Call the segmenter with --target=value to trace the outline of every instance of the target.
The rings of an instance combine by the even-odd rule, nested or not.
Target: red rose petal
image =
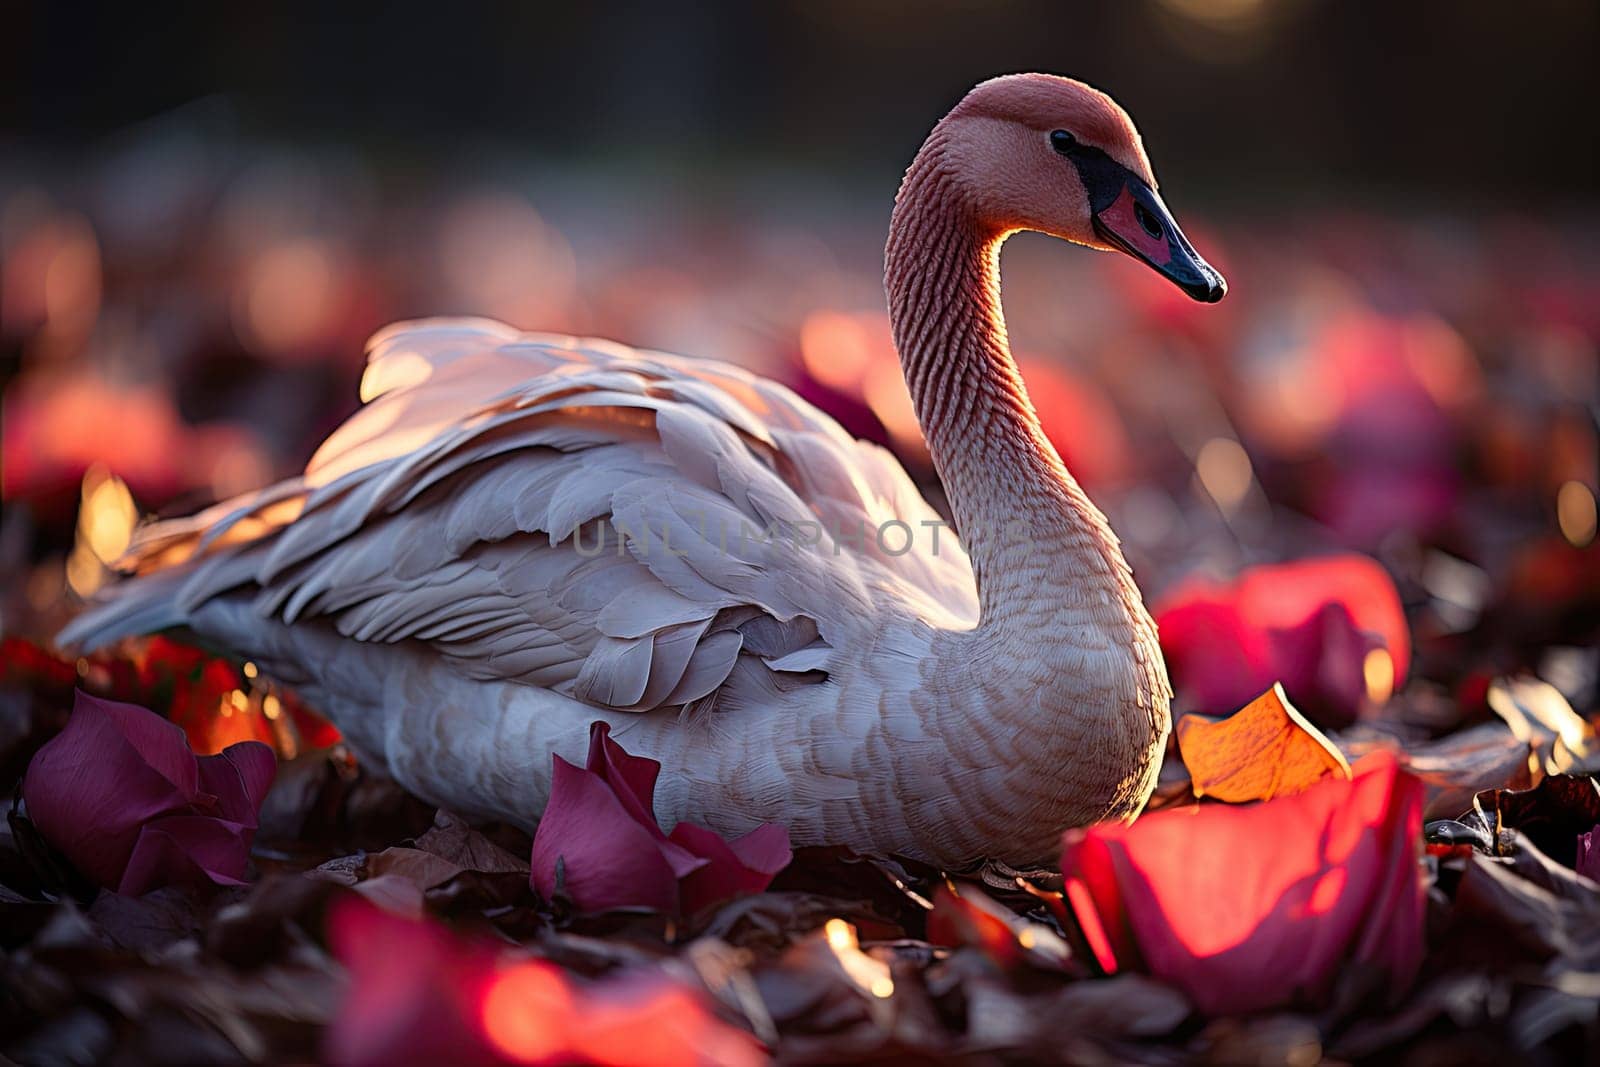
[[[346,996],[327,1032],[322,1057],[326,1062],[352,1065],[433,1064],[588,1063],[613,1067],[751,1067],[767,1061],[753,1037],[718,1020],[696,992],[652,969],[584,983],[549,962],[507,952],[484,942],[457,938],[437,923],[387,914],[365,901],[348,898],[336,902],[329,912],[328,942],[350,975]]]
[[[681,879],[680,888],[683,911],[691,915],[708,906],[737,896],[763,891],[792,858],[787,829],[775,824],[766,824],[730,842],[711,830],[680,822],[669,838],[707,863]]]
[[[787,828],[779,824],[766,823],[729,842],[730,848],[746,868],[766,874],[769,880],[789,865],[793,858],[793,852]]]
[[[671,866],[675,877],[681,878],[704,865],[703,860],[671,841],[661,829],[653,810],[653,795],[661,764],[652,758],[630,755],[609,734],[609,725],[601,720],[591,724],[590,746],[585,768],[600,777],[614,793],[618,801],[633,819],[655,837],[662,853]]]
[[[1274,651],[1268,632],[1248,625],[1234,606],[1219,599],[1202,599],[1202,594],[1187,587],[1156,612],[1160,640],[1174,681],[1202,712],[1220,714],[1237,708],[1279,680]]]
[[[238,885],[244,876],[261,803],[276,773],[276,758],[268,747],[253,742],[236,746],[220,755],[197,762],[180,729],[146,709],[80,694],[65,729],[36,753],[24,778],[23,791],[29,816],[46,839],[97,885],[135,895],[165,884],[207,881]]]
[[[324,1039],[323,1060],[341,1065],[438,1064],[503,1064],[473,1023],[476,1003],[483,993],[492,973],[494,953],[475,943],[458,941],[441,925],[394,916],[363,900],[348,898],[335,902],[328,915],[328,942],[351,976],[345,998]]]
[[[22,789],[29,817],[43,835],[89,878],[103,886],[118,886],[143,823],[159,815],[184,811],[195,796],[196,771],[180,730],[144,709],[95,698],[79,691],[66,728],[36,753],[25,775]],[[162,765],[154,767],[129,738],[130,732]],[[187,774],[172,756],[173,747],[190,762]],[[172,779],[186,780],[187,790]]]
[[[657,826],[652,807],[654,791],[661,764],[652,758],[630,755],[609,734],[609,724],[598,721],[591,725],[590,744],[585,769],[598,775],[611,786],[629,812],[641,825]]]
[[[556,893],[558,860],[565,892],[581,911],[592,912],[621,908],[649,908],[676,914],[680,906],[691,912],[736,895],[763,890],[792,857],[786,828],[769,823],[731,842],[707,829],[681,823],[670,836],[663,833],[653,814],[653,794],[661,766],[656,760],[630,754],[609,736],[608,724],[598,721],[591,725],[590,745],[584,770],[555,756],[550,800],[538,826],[532,849],[530,884],[548,900]]]
[[[1399,596],[1386,570],[1365,555],[1344,555],[1248,568],[1231,584],[1193,578],[1158,600],[1153,610],[1173,680],[1182,694],[1204,713],[1222,714],[1237,708],[1280,680],[1292,699],[1309,709],[1324,708],[1335,720],[1355,715],[1365,691],[1365,657],[1374,647],[1385,647],[1392,661],[1394,686],[1402,685],[1409,667],[1410,638]]]
[[[1388,973],[1392,991],[1401,991],[1413,977],[1421,960],[1423,892],[1416,865],[1424,789],[1384,751],[1357,763],[1353,780],[1330,778],[1297,795],[1246,806],[1211,805],[1152,813],[1130,825],[1106,824],[1067,834],[1062,862],[1071,904],[1119,970],[1140,968],[1183,989],[1204,1012],[1233,1015],[1325,999],[1341,966],[1352,961],[1373,965]]]
[[[248,865],[250,842],[255,830],[205,815],[172,815],[155,819],[143,826],[116,891],[126,895],[140,895],[160,886],[170,884],[201,884],[208,881],[220,885],[241,885]]]
[[[653,832],[637,821],[627,805],[601,776],[555,757],[550,800],[540,820],[532,846],[530,883],[546,899],[553,898],[558,884],[557,865],[561,864],[561,886],[579,909],[590,913],[632,906],[673,912],[678,904],[677,877],[661,846],[659,827]]]
[[[216,755],[200,757],[197,762],[200,788],[215,798],[217,815],[223,818],[255,827],[256,816],[276,776],[278,767],[276,756],[270,747],[260,742],[247,741],[234,744]]]
[[[96,698],[80,692],[75,702],[74,713],[86,702],[105,715],[145,763],[164,777],[185,797],[193,797],[198,790],[197,770],[194,757],[181,729],[145,708],[132,704]]]

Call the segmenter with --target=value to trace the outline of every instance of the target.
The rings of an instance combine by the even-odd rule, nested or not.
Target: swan
[[[393,324],[371,339],[359,410],[321,445],[302,475],[187,517],[143,526],[122,565],[127,577],[61,633],[64,645],[95,646],[128,635],[177,627],[253,661],[325,710],[358,754],[422,798],[466,815],[533,826],[548,797],[553,753],[581,765],[591,724],[602,719],[625,747],[663,764],[654,803],[663,826],[686,819],[730,835],[778,821],[797,845],[831,844],[961,868],[984,858],[1034,862],[1053,855],[1063,828],[1137,815],[1153,789],[1168,734],[1170,689],[1155,630],[1114,534],[1045,438],[1009,349],[1000,303],[998,252],[1008,235],[1027,229],[1140,259],[1198,301],[1219,301],[1226,283],[1192,248],[1161,199],[1138,132],[1110,96],[1063,76],[1018,73],[979,83],[936,125],[908,168],[893,208],[884,271],[894,338],[919,422],[954,515],[947,528],[888,451],[856,439],[785,387],[734,367],[595,340],[521,332],[490,320],[436,319]]]

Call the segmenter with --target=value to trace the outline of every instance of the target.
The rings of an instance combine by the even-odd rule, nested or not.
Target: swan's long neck
[[[1043,431],[1009,348],[1000,300],[999,251],[1006,234],[975,215],[945,168],[938,130],[909,169],[896,202],[886,253],[886,281],[894,336],[914,406],[976,576],[984,630],[1057,621],[1068,626],[1110,603],[1144,614],[1116,541],[1105,521],[1074,480]]]

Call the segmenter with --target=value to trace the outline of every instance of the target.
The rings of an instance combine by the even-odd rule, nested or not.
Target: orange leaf
[[[1243,803],[1299,793],[1330,773],[1349,780],[1351,769],[1341,752],[1290,704],[1280,684],[1276,685],[1231,716],[1217,720],[1194,714],[1184,715],[1176,725],[1177,745],[1191,776],[1195,796],[1209,795],[1226,802]]]

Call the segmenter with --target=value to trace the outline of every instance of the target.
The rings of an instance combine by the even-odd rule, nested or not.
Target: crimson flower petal
[[[787,828],[779,824],[767,823],[729,842],[731,849],[745,867],[767,875],[769,879],[784,869],[794,859]]]
[[[546,900],[554,897],[558,882],[580,911],[595,912],[628,907],[650,908],[673,912],[678,902],[677,877],[661,846],[659,826],[642,826],[603,776],[573,765],[556,756],[550,798],[536,831],[532,847],[530,883]]]
[[[152,769],[158,772],[186,797],[193,798],[198,791],[198,778],[195,758],[181,729],[145,708],[132,704],[94,698],[80,693],[77,701],[90,701],[97,705],[113,723],[124,739]]]
[[[166,884],[198,884],[241,885],[249,860],[250,842],[255,829],[206,815],[169,815],[153,820],[143,826],[116,891],[125,895],[139,895]]]
[[[493,953],[475,943],[456,940],[442,925],[395,916],[361,899],[347,898],[335,902],[328,915],[328,938],[331,949],[351,975],[345,998],[326,1035],[323,1050],[324,1061],[345,1065],[440,1064],[504,1064],[472,1023],[477,1001],[482,997],[493,966]]]
[[[117,886],[143,824],[156,816],[185,810],[195,796],[196,770],[180,729],[143,709],[78,693],[66,727],[36,753],[25,775],[22,789],[29,817],[43,835],[89,878],[102,886]],[[174,751],[190,761],[187,773],[172,756]],[[147,752],[157,760],[156,766],[146,759]]]
[[[1161,643],[1176,685],[1202,712],[1222,713],[1239,707],[1278,681],[1277,656],[1267,631],[1248,625],[1234,606],[1220,599],[1208,598],[1193,590],[1186,590],[1157,607],[1156,616]]]
[[[66,728],[36,753],[24,778],[23,791],[29,817],[46,839],[97,885],[137,895],[168,883],[241,884],[261,804],[276,773],[276,759],[270,748],[258,743],[239,744],[220,755],[197,761],[180,728],[139,706],[98,699],[79,692]]]
[[[1421,963],[1424,895],[1417,862],[1424,790],[1420,782],[1401,771],[1392,754],[1380,751],[1357,763],[1352,780],[1329,778],[1300,794],[1245,806],[1208,805],[1150,813],[1130,825],[1108,824],[1067,832],[1062,862],[1069,902],[1106,970],[1141,969],[1182,989],[1201,1010],[1213,1014],[1236,1014],[1325,1001],[1342,966],[1355,962],[1386,972],[1392,994],[1404,991]]]
[[[615,791],[629,814],[642,825],[660,830],[653,813],[653,797],[661,763],[651,758],[629,754],[609,734],[609,725],[601,720],[591,724],[590,743],[586,764],[587,771],[598,775]]]
[[[277,774],[277,759],[271,748],[262,742],[247,741],[234,744],[217,754],[197,758],[200,788],[216,799],[217,814],[225,819],[255,827],[257,814]]]
[[[580,911],[593,912],[628,907],[647,908],[676,913],[681,903],[690,912],[738,894],[763,890],[792,857],[786,828],[768,823],[731,842],[706,829],[681,823],[670,836],[663,832],[653,813],[653,794],[661,766],[656,760],[630,754],[610,737],[607,723],[592,723],[586,766],[582,770],[555,756],[550,800],[536,830],[531,859],[530,883],[546,899],[554,897],[558,882]]]
[[[485,942],[455,937],[438,923],[387,914],[366,901],[348,898],[336,902],[329,912],[328,941],[350,977],[345,998],[329,1027],[323,1048],[324,1061],[346,1065],[452,1064],[479,1065],[586,1063],[612,1067],[664,1067],[693,1064],[708,1067],[753,1067],[767,1060],[753,1037],[718,1020],[697,991],[650,969],[587,982],[575,979],[548,961],[509,952]]]
[[[1182,694],[1204,712],[1221,714],[1239,707],[1279,680],[1293,700],[1336,720],[1353,717],[1366,690],[1364,669],[1367,652],[1380,647],[1389,652],[1395,686],[1403,684],[1410,662],[1410,638],[1399,596],[1389,575],[1379,564],[1363,555],[1343,555],[1247,568],[1233,582],[1221,583],[1193,578],[1158,600],[1153,609],[1173,679]]]
[[[654,759],[630,754],[609,735],[609,725],[601,720],[591,724],[589,751],[585,768],[600,777],[615,794],[618,801],[633,819],[655,837],[662,853],[671,866],[675,877],[681,878],[704,865],[704,861],[671,841],[658,824],[653,811],[653,796],[661,765]]]
[[[684,912],[691,915],[708,906],[740,895],[763,891],[793,857],[786,828],[776,824],[765,824],[732,841],[726,841],[713,831],[687,823],[679,823],[670,836],[670,840],[709,862],[681,879],[680,890]]]

